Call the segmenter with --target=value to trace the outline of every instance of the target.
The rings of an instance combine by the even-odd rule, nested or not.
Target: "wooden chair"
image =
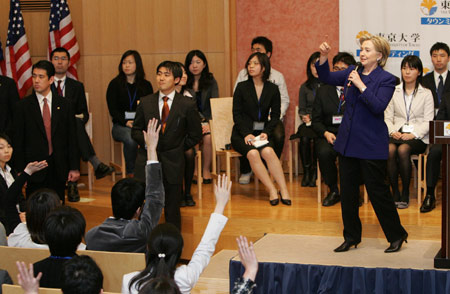
[[[115,182],[116,180],[116,172],[119,170],[122,174],[122,178],[126,178],[126,167],[125,160],[123,152],[123,144],[124,143],[115,141],[112,136],[112,125],[113,127],[112,119],[109,119],[108,124],[109,122],[110,136],[110,158],[111,158],[110,162],[110,166],[112,166],[115,170],[116,171],[111,174],[112,178],[112,181]],[[121,162],[120,164],[115,161],[115,144],[118,144],[121,156]]]
[[[233,97],[227,97],[225,98],[216,98],[210,100],[211,106],[212,119],[210,121],[212,148],[212,173],[214,180],[215,180],[220,172],[218,169],[217,156],[224,156],[226,164],[226,174],[231,181],[231,159],[234,158],[236,159],[242,155],[234,150],[226,150],[224,145],[230,144],[233,125],[234,125],[232,111]],[[235,173],[237,183],[238,177],[239,170],[237,162],[235,162],[236,171]]]
[[[94,174],[94,170],[91,164],[87,163],[88,175],[88,188],[91,192],[92,191],[94,180],[95,179]],[[93,141],[93,129],[92,116],[92,112],[89,112],[89,119],[85,126],[86,132],[91,142]],[[89,93],[85,91],[86,100],[89,110]]]
[[[93,258],[101,269],[104,276],[103,288],[105,291],[116,292],[121,292],[121,287],[123,275],[131,272],[141,270],[145,268],[145,254],[141,253],[104,252],[100,251],[93,251],[88,250],[76,252],[79,255],[87,255]],[[0,258],[2,268],[8,271],[15,284],[17,284],[17,276],[18,272],[16,264],[16,261],[24,261],[26,264],[33,263],[46,258],[50,255],[49,251],[45,249],[15,248],[15,247],[0,246]]]
[[[16,285],[11,285],[3,284],[2,287],[3,294],[23,294],[24,292],[20,286]],[[40,287],[38,291],[39,293],[40,294],[60,294],[62,293],[61,289],[47,288],[42,288]],[[102,292],[105,294],[115,294],[112,292]],[[116,292],[119,293],[121,292]]]
[[[417,155],[413,155],[412,154],[411,159],[413,162],[414,170],[413,168],[414,173],[413,178],[414,176],[414,187],[417,187],[417,195],[418,207],[420,208],[421,203],[422,199],[422,188],[425,194],[426,192],[426,172],[427,156],[429,151],[429,147],[428,146],[426,150],[424,153]],[[418,162],[417,167],[414,164],[415,159]]]
[[[203,180],[202,175],[202,154],[201,150],[197,150],[196,152],[197,168],[197,183],[198,195],[199,199],[202,199],[202,184]]]
[[[293,168],[295,168],[295,175],[298,176],[298,170],[299,166],[298,157],[298,152],[299,138],[295,138],[297,139],[289,140],[288,147],[288,162],[289,176],[289,180],[292,184],[293,180]],[[297,105],[295,108],[295,112],[294,131],[296,132],[298,128],[300,125],[300,118],[298,114],[299,107]]]

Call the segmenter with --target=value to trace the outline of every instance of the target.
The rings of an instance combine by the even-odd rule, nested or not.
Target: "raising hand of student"
[[[233,183],[227,179],[229,178],[225,175],[220,176],[219,174],[218,178],[217,183],[214,188],[214,192],[216,200],[216,206],[214,212],[219,214],[223,214],[223,212],[228,201],[230,197],[230,193],[232,184]]]
[[[42,273],[39,273],[35,278],[34,275],[33,266],[31,263],[27,269],[25,262],[21,262],[17,261],[16,263],[19,272],[17,276],[18,280],[18,284],[21,286],[24,291],[25,294],[38,294],[39,288],[39,282],[42,276]]]
[[[244,279],[249,279],[255,281],[256,276],[258,269],[258,263],[252,241],[248,245],[247,237],[241,236],[236,239],[239,249],[239,253],[240,259],[245,269],[243,276]]]

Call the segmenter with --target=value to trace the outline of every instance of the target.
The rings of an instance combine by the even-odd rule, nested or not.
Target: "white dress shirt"
[[[10,166],[6,164],[5,166],[5,170],[4,171],[1,167],[0,170],[0,174],[4,179],[6,183],[8,188],[10,187],[15,180],[11,173],[11,168]]]
[[[209,263],[211,257],[215,250],[215,246],[224,227],[227,222],[228,218],[222,215],[223,214],[212,213],[211,216],[200,243],[197,247],[188,265],[179,266],[176,270],[174,275],[174,279],[179,288],[181,293],[185,294],[189,293],[195,285],[203,271]],[[129,288],[129,283],[139,272],[137,271],[124,275],[122,286],[122,294],[137,294],[138,292],[134,283],[130,293]]]
[[[435,71],[433,71],[434,77],[436,88],[437,91],[438,87],[440,81],[439,77],[440,75],[442,76],[444,85],[445,85],[446,80],[448,72],[448,70],[444,71],[444,73],[440,74]]]
[[[160,90],[159,93],[159,109],[160,117],[162,117],[162,110],[164,105],[164,101],[163,99],[164,97],[168,97],[169,98],[167,101],[169,108],[170,111],[171,107],[171,106],[173,102],[176,91],[174,89],[174,91],[167,95],[163,94]]]
[[[57,90],[58,86],[58,81],[61,81],[61,85],[60,85],[62,92],[63,97],[65,97],[65,85],[66,77],[65,75],[62,79],[58,79],[55,75],[54,81],[54,85]]]
[[[36,94],[39,104],[41,112],[42,116],[43,115],[44,99],[45,98],[47,98],[47,103],[49,107],[50,113],[51,116],[52,112],[52,91],[48,91],[50,92],[45,97],[42,95],[38,93],[36,93]]]
[[[283,74],[273,68],[271,68],[271,72],[268,80],[278,86],[280,92],[281,104],[281,112],[280,119],[283,119],[289,106],[290,101],[285,80]],[[245,68],[239,72],[234,88],[233,92],[234,92],[236,88],[238,83],[244,81],[248,79],[247,69]]]

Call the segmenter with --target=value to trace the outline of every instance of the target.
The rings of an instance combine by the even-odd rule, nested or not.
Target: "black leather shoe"
[[[188,194],[186,195],[185,196],[185,200],[186,206],[195,206],[196,204],[196,203],[193,199],[192,195]]]
[[[309,182],[308,186],[311,187],[316,187],[317,175],[317,168],[312,168]]]
[[[338,193],[334,192],[330,192],[323,201],[322,204],[322,205],[327,207],[328,206],[332,206],[340,201],[340,195]]]
[[[282,196],[280,190],[278,193],[281,199],[282,204],[289,206],[291,206],[292,203],[290,199],[284,199]]]
[[[203,184],[211,184],[212,183],[212,179],[203,179]]]
[[[349,250],[354,245],[356,250],[357,246],[360,242],[350,241],[345,240],[340,246],[335,249],[334,248],[334,252],[345,252]]]
[[[77,182],[68,182],[68,197],[67,197],[69,202],[76,202],[80,201],[80,197],[77,186]]]
[[[390,253],[399,251],[401,249],[403,242],[406,242],[407,244],[407,240],[408,234],[406,233],[403,237],[396,241],[392,242],[390,246],[383,252],[388,253]]]
[[[100,163],[95,171],[95,175],[96,179],[100,179],[106,176],[112,174],[110,173],[114,172],[114,168],[110,166],[105,165],[104,163]]]
[[[420,212],[423,213],[429,212],[433,210],[435,208],[436,202],[435,198],[430,195],[426,195],[426,196],[420,208]]]
[[[278,199],[269,200],[271,206],[275,206],[279,204],[279,199],[277,198]]]
[[[310,166],[308,165],[303,167],[304,171],[302,180],[301,185],[302,187],[306,187],[309,186],[311,173],[310,170]]]

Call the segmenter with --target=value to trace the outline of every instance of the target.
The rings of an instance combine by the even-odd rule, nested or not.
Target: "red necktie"
[[[345,99],[344,94],[344,90],[342,87],[340,90],[340,95],[339,99],[340,101],[344,101]]]
[[[169,110],[170,112],[169,106],[167,102],[169,98],[166,96],[163,97],[164,104],[162,110],[162,117],[161,121],[162,123],[162,133],[164,133],[166,125],[167,120],[169,115]]]
[[[61,86],[62,80],[58,80],[57,91],[59,96],[63,97],[63,94]]]
[[[50,110],[49,106],[47,102],[47,98],[44,98],[43,113],[43,117],[44,125],[48,142],[48,145],[49,155],[51,155],[53,150],[52,150],[51,131],[51,119]]]

